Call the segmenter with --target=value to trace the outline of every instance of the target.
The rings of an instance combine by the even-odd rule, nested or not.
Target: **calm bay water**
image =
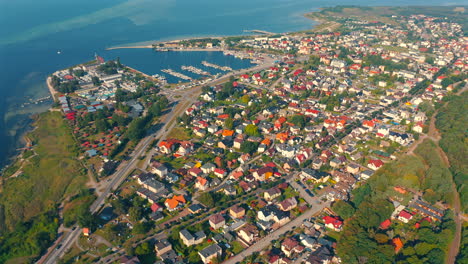
[[[157,53],[147,50],[123,50],[105,51],[105,47],[155,40],[177,39],[182,37],[224,35],[243,35],[243,30],[258,29],[281,33],[311,28],[315,23],[303,17],[304,13],[316,10],[318,7],[343,4],[364,5],[406,5],[410,4],[429,5],[440,5],[445,3],[433,0],[397,1],[385,0],[381,1],[363,0],[352,1],[348,0],[325,1],[297,0],[251,0],[226,1],[204,0],[91,0],[71,1],[49,0],[34,1],[26,0],[0,0],[0,167],[6,163],[8,157],[13,154],[18,142],[19,134],[29,125],[29,115],[46,110],[49,104],[20,107],[30,99],[39,98],[49,95],[44,79],[54,71],[90,60],[96,52],[108,60],[120,57],[123,63],[149,74],[158,73],[160,69],[169,68],[180,70],[180,65],[192,65],[199,66],[200,61],[205,60],[223,65],[233,65],[233,69],[248,67],[248,62],[234,59],[215,52]],[[455,0],[446,4],[463,3],[464,1]]]

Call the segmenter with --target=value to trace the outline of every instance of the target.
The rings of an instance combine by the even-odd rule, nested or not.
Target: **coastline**
[[[51,83],[51,78],[49,75],[46,80],[47,85],[50,93],[54,102],[55,102],[57,98],[56,97],[57,92],[54,88]]]

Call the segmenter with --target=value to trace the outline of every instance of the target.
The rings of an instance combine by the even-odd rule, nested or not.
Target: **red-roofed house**
[[[381,223],[380,226],[381,229],[385,230],[389,228],[391,224],[391,220],[389,219],[387,219]]]
[[[378,169],[384,165],[383,161],[377,159],[375,160],[369,160],[368,164],[366,165],[370,168],[374,170],[377,170]]]
[[[214,169],[214,173],[217,177],[222,178],[224,178],[225,177],[227,173],[226,170],[220,168],[216,168]]]
[[[374,122],[373,122],[369,120],[365,120],[363,123],[363,126],[370,129],[373,129],[375,125]]]
[[[156,203],[153,203],[151,206],[151,211],[153,212],[162,211],[163,207],[160,205]]]
[[[175,143],[176,142],[167,140],[168,141],[164,141],[160,142],[159,146],[160,152],[165,153],[163,154],[168,154],[173,152],[175,147]]]
[[[341,221],[338,217],[326,216],[322,218],[325,222],[325,226],[333,230],[338,232],[341,231],[343,225],[343,221]]]
[[[405,223],[407,223],[412,219],[413,215],[408,212],[404,210],[402,210],[398,215],[397,219]]]

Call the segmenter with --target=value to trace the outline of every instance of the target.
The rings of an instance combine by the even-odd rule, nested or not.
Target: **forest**
[[[436,126],[441,134],[441,138],[439,142],[440,146],[447,155],[450,162],[450,169],[453,175],[459,193],[463,211],[466,211],[468,195],[466,185],[468,181],[468,143],[466,140],[468,128],[468,118],[467,114],[468,110],[468,92],[464,92],[459,96],[452,96],[447,99],[448,104],[439,109],[436,119]]]

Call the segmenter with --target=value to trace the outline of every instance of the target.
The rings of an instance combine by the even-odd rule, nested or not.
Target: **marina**
[[[188,66],[182,65],[181,68],[183,70],[189,71],[196,74],[201,75],[205,75],[207,76],[212,75],[208,72],[193,66]]]
[[[230,67],[226,66],[221,66],[211,63],[210,63],[206,61],[202,61],[201,64],[205,66],[213,68],[224,71],[231,71],[234,70]]]
[[[190,77],[181,73],[175,71],[171,69],[162,69],[164,70],[160,70],[163,72],[176,77],[181,79],[190,81],[194,79]]]

